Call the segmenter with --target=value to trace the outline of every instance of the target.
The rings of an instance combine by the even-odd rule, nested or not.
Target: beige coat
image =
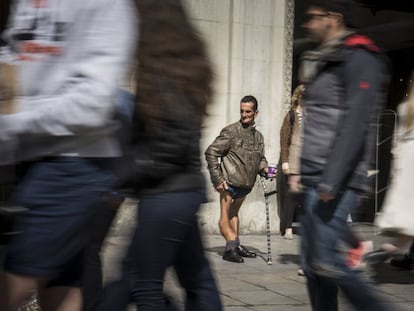
[[[290,117],[290,113],[288,112],[285,117],[282,126],[280,133],[280,137],[281,163],[288,162],[289,164],[289,174],[300,175],[300,157],[302,144],[303,120],[303,113],[301,112],[295,111],[295,115],[293,125],[291,124]]]

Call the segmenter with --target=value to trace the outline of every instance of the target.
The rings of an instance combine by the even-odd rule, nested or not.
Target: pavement
[[[244,235],[240,237],[241,242],[249,249],[257,252],[263,255],[264,259],[259,257],[252,259],[246,258],[244,264],[232,263],[222,260],[222,253],[224,249],[223,237],[217,235],[204,235],[206,253],[214,271],[223,303],[225,311],[245,311],[249,310],[262,311],[278,310],[289,311],[300,311],[311,310],[305,283],[305,278],[297,274],[299,259],[299,237],[295,234],[293,240],[285,240],[280,235],[271,234],[271,265],[267,261],[267,242],[266,235]],[[414,271],[399,271],[384,263],[367,269],[361,272],[378,292],[382,299],[391,305],[392,309],[410,311],[414,310]],[[107,281],[116,278],[119,273],[119,263],[129,239],[126,234],[108,237],[103,254],[104,262],[104,276]],[[361,223],[352,225],[355,231],[361,238],[374,241],[374,248],[378,246],[386,239],[377,234],[376,230],[371,224]],[[184,297],[183,292],[177,282],[173,271],[168,271],[165,284],[165,290],[177,304],[183,305]],[[340,296],[339,311],[354,310],[344,298]]]

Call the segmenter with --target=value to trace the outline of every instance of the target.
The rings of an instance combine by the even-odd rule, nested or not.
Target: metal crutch
[[[268,198],[269,196],[277,193],[276,189],[275,191],[267,192],[267,186],[266,188],[265,178],[262,176],[260,176],[260,180],[262,185],[263,190],[265,199],[266,219],[266,227],[267,247],[267,261],[262,255],[258,254],[262,259],[266,261],[268,265],[272,265],[271,249],[270,228],[269,206],[269,202]]]

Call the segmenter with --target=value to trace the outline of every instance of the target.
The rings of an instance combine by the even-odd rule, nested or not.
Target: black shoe
[[[248,250],[248,249],[241,245],[238,245],[236,249],[239,255],[243,257],[252,258],[256,258],[257,254]]]
[[[225,251],[222,258],[227,261],[239,263],[243,263],[244,261],[242,257],[240,256],[236,250],[237,249],[231,249],[226,251]]]
[[[414,269],[414,257],[407,254],[403,255],[395,256],[392,260],[391,258],[390,265],[397,268],[398,268],[402,270],[410,270]]]
[[[363,256],[363,261],[364,261],[370,264],[376,264],[384,262],[390,258],[391,256],[392,255],[388,252],[382,249],[378,249],[368,253]]]

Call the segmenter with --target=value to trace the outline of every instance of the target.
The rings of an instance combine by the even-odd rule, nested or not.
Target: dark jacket
[[[305,120],[304,140],[301,158],[301,168],[302,182],[306,185],[316,186],[319,191],[335,195],[340,191],[349,188],[361,191],[370,191],[374,180],[370,173],[375,167],[374,159],[378,116],[387,98],[386,92],[388,85],[388,70],[384,56],[369,38],[358,35],[352,35],[345,38],[336,50],[318,60],[317,72],[307,86],[307,90],[304,96]]]
[[[191,120],[197,110],[189,108],[184,112],[175,106],[186,100],[192,100],[184,95],[180,96],[176,93],[164,106],[161,113],[164,117],[159,127],[148,129],[145,118],[141,118],[139,102],[135,111],[132,145],[131,149],[125,157],[123,168],[121,185],[125,188],[133,188],[138,195],[153,193],[204,190],[205,184],[204,176],[201,172],[200,149],[199,143],[200,137],[200,126]]]
[[[234,186],[247,189],[251,189],[254,185],[257,174],[267,166],[267,161],[264,155],[264,140],[262,135],[254,126],[244,127],[240,121],[238,121],[223,128],[219,135],[207,149],[205,155],[212,183],[216,186],[225,181]]]

